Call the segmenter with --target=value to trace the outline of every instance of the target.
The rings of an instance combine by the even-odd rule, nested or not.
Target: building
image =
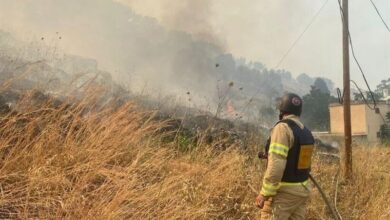
[[[390,111],[390,104],[386,103],[377,104],[377,108],[378,108],[381,114],[378,113],[378,111],[371,110],[366,104],[362,103],[355,103],[351,105],[351,115],[352,135],[354,139],[358,139],[370,143],[374,143],[379,141],[380,128],[384,123],[382,116],[385,117],[386,113]],[[340,135],[340,136],[344,134],[344,116],[343,105],[336,103],[338,104],[332,104],[329,106],[330,114],[330,133],[333,135]]]
[[[388,104],[390,104],[390,96],[389,89],[383,89],[383,97],[384,98],[380,99]]]

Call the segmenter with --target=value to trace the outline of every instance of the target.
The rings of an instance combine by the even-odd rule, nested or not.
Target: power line
[[[357,65],[361,73],[367,87],[374,103],[374,107],[376,107],[376,101],[372,91],[369,85],[364,72],[357,58],[355,53],[353,44],[351,35],[349,31],[348,32],[349,40],[352,54],[355,62]],[[344,21],[344,13],[341,4],[340,0],[338,0],[339,7],[341,15],[342,21],[343,23]]]
[[[326,0],[321,7],[310,21],[307,26],[306,26],[304,30],[293,43],[287,51],[280,60],[274,69],[280,68],[279,67],[285,59],[293,49],[300,40],[304,35],[306,32],[311,26],[315,20],[319,15],[325,7],[329,0]]]
[[[314,22],[315,20],[320,14],[325,7],[329,0],[326,0],[323,4],[310,21],[308,25],[306,26],[304,30],[294,42],[288,50],[283,56],[274,69],[276,70],[283,62],[288,55],[293,49],[299,41],[304,35],[308,30]],[[242,111],[244,112],[248,108],[250,104],[258,94],[261,90],[261,88],[259,88],[251,97],[248,102],[244,107]]]
[[[368,107],[372,110],[373,110],[381,116],[382,120],[386,123],[385,117],[384,117],[379,108],[377,108],[377,105],[374,94],[371,89],[369,85],[363,70],[358,60],[357,59],[354,49],[350,32],[348,31],[349,40],[352,54],[355,62],[357,65],[362,75],[366,85],[372,98],[374,106],[374,108],[373,108],[367,104],[369,103],[365,100],[366,103]],[[343,23],[344,21],[344,13],[341,4],[340,0],[338,0],[339,7],[341,15],[342,21]],[[354,81],[352,81],[359,90],[360,92],[360,89]],[[365,98],[363,94],[364,100]]]
[[[355,86],[361,95],[363,99],[363,100],[369,109],[374,110],[375,110],[375,105],[373,108],[369,103],[367,99],[366,100],[364,93],[363,95],[362,89],[358,86],[356,82],[352,80],[350,80]]]
[[[359,92],[362,97],[363,100],[366,105],[369,109],[374,111],[381,116],[381,117],[385,124],[387,123],[385,118],[383,114],[382,114],[380,110],[379,111],[377,110],[378,108],[374,106],[374,107],[371,106],[369,102],[366,98],[362,90],[357,84],[354,80],[350,80],[355,86],[356,88]],[[343,99],[345,90],[343,93],[343,95],[341,95],[341,92],[339,88],[337,88],[337,91],[339,99],[339,103],[342,104],[343,104]]]
[[[390,28],[389,27],[382,16],[377,7],[373,1],[374,0],[370,0],[370,1],[374,8],[376,12],[382,21],[388,31],[389,32],[390,32]]]

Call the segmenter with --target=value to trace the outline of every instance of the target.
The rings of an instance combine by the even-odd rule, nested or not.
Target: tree
[[[278,113],[279,112],[275,111],[275,107],[267,106],[261,106],[259,110],[259,117],[263,123],[264,124],[270,126],[275,123],[275,121],[278,117]]]
[[[304,96],[303,98],[304,106],[302,116],[302,120],[306,126],[310,129],[320,131],[328,131],[330,127],[330,121],[329,104],[337,100],[336,98],[331,96],[327,90],[323,86],[324,81],[320,79],[320,80],[316,79],[317,85],[311,87],[310,94]]]
[[[357,101],[362,102],[366,100],[367,101],[371,103],[373,103],[373,98],[371,97],[374,97],[375,101],[377,101],[384,97],[383,96],[381,93],[376,92],[372,92],[372,94],[368,91],[362,91],[362,93],[354,93],[354,101]]]
[[[390,144],[390,112],[387,112],[385,116],[386,118],[386,123],[382,125],[381,124],[380,131],[380,136],[382,143],[386,145]]]
[[[364,99],[363,95],[359,92],[358,93],[354,93],[353,95],[354,97],[354,101],[359,102],[363,101]]]
[[[314,87],[317,89],[318,89],[323,93],[331,94],[330,93],[329,89],[328,87],[325,81],[326,80],[324,80],[321,78],[317,78],[314,83]]]
[[[383,93],[372,92],[372,95],[370,92],[366,92],[366,96],[368,101],[371,102],[373,102],[373,96],[376,102],[377,101],[381,99],[382,97],[383,99]]]
[[[386,90],[390,91],[390,78],[386,80],[382,80],[380,84],[378,85],[377,86],[375,92],[377,94],[381,97],[383,97],[384,91],[385,90]]]
[[[279,76],[280,74],[281,79],[288,81],[291,81],[292,80],[292,76],[291,72],[287,71],[283,69],[284,70],[277,70],[276,72]]]
[[[310,86],[311,84],[312,86],[314,82],[312,78],[306,74],[304,73],[300,74],[297,78],[297,81],[302,84],[305,85]]]

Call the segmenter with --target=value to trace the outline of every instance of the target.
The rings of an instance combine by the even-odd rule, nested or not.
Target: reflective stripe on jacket
[[[310,192],[309,191],[310,185],[307,180],[299,183],[292,183],[282,182],[282,178],[286,167],[288,153],[290,149],[294,143],[294,136],[293,132],[289,126],[285,123],[279,123],[271,130],[271,137],[268,158],[268,165],[263,179],[263,183],[261,191],[261,194],[265,196],[275,196],[278,192],[282,191],[299,196],[308,196]],[[293,115],[290,115],[283,118],[284,119],[288,119],[294,121],[300,128],[304,128],[304,125],[300,121],[298,117]]]

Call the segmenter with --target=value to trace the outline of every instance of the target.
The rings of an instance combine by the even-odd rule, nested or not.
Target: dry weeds
[[[133,104],[128,103],[120,107],[108,104],[104,106],[97,105],[97,96],[90,95],[83,100],[73,100],[54,105],[50,100],[42,103],[32,102],[28,95],[17,107],[24,111],[10,112],[0,116],[0,218],[79,219],[255,219],[260,216],[257,208],[253,204],[256,194],[253,189],[259,190],[263,168],[262,163],[256,159],[256,150],[243,151],[233,147],[223,151],[204,145],[197,146],[193,151],[183,153],[177,150],[177,143],[164,141],[161,129],[165,123],[150,120],[153,114],[139,109]],[[334,197],[335,187],[338,181],[338,208],[344,219],[390,219],[390,165],[388,161],[390,150],[382,147],[366,148],[361,147],[354,150],[355,178],[353,182],[346,183],[335,178],[338,168],[337,162],[316,158],[313,173],[330,196]],[[310,219],[329,219],[329,214],[315,189],[308,213]]]

